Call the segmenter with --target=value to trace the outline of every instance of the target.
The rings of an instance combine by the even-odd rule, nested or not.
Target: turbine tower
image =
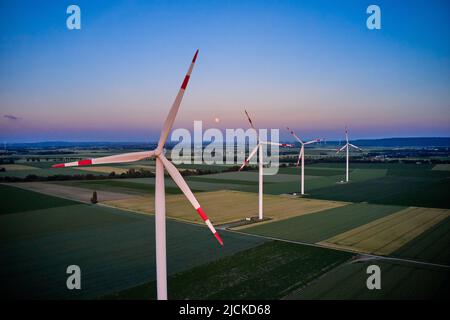
[[[250,160],[256,153],[258,150],[259,172],[259,197],[258,214],[259,220],[263,220],[263,145],[277,145],[283,147],[293,147],[289,144],[277,143],[268,141],[264,141],[260,140],[258,132],[254,126],[251,119],[245,109],[245,113],[250,124],[252,129],[255,130],[257,137],[257,144],[255,148],[251,151],[248,157],[241,166],[239,170],[240,171],[248,164]]]
[[[362,149],[350,143],[349,144],[348,133],[348,129],[346,125],[345,130],[346,140],[346,144],[337,151],[336,154],[337,154],[345,149],[346,149],[346,182],[350,181],[349,180],[349,147],[352,147],[362,152]]]
[[[301,195],[304,195],[304,163],[305,155],[304,153],[305,145],[307,145],[319,142],[322,140],[320,138],[306,142],[303,142],[295,133],[295,132],[288,127],[286,127],[289,132],[293,135],[296,140],[300,142],[301,146],[296,166],[298,167],[299,165],[300,159],[301,161]]]
[[[166,232],[164,172],[164,167],[169,174],[190,202],[216,238],[219,243],[223,245],[222,240],[185,181],[177,169],[165,156],[163,152],[166,140],[174,122],[191,75],[198,54],[197,50],[179,91],[164,123],[161,133],[157,148],[151,151],[135,152],[84,160],[73,162],[54,165],[55,168],[102,164],[133,162],[148,158],[156,158],[155,195],[155,225],[156,247],[157,298],[160,300],[167,300],[167,278],[166,255]]]

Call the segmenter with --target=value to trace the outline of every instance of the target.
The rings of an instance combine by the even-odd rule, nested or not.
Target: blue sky
[[[450,136],[450,25],[449,1],[183,1],[98,1],[2,1],[0,15],[1,38],[0,43],[0,140],[17,141],[65,140],[72,141],[142,141],[155,140],[196,48],[201,51],[175,126],[191,129],[194,120],[203,120],[205,127],[234,128],[247,127],[243,109],[247,108],[259,128],[284,128],[287,124],[305,137],[324,136],[330,139],[340,138],[347,123],[353,138],[368,138],[418,136]],[[371,3],[381,7],[382,30],[373,31],[366,29],[366,8]],[[81,7],[82,30],[66,29],[66,7],[75,3]],[[212,120],[220,118],[219,125]]]

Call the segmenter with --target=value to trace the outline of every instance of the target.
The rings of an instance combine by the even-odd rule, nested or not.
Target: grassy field
[[[12,171],[29,170],[34,170],[39,169],[39,168],[27,165],[17,164],[0,164],[0,168],[3,168],[7,171],[5,172]]]
[[[132,181],[137,179],[124,179],[116,180],[106,179],[104,180],[73,181],[55,182],[56,183],[71,186],[75,186],[81,188],[85,188],[93,190],[99,190],[115,192],[120,192],[133,195],[140,194],[154,194],[155,191],[154,184],[148,183],[140,183]],[[166,186],[164,191],[168,194],[177,194],[181,193],[178,187],[172,186]]]
[[[432,262],[441,264],[450,265],[450,218],[447,217],[446,219],[440,222],[400,248],[392,253],[393,256],[404,257],[402,258],[414,259]]]
[[[450,180],[446,178],[423,177],[405,176],[387,176],[383,178],[374,179],[362,182],[354,182],[346,184],[336,184],[332,186],[310,191],[311,197],[322,199],[341,201],[360,202],[364,201],[379,204],[400,205],[426,207],[445,208],[450,208],[450,198],[447,193],[450,187]]]
[[[242,230],[244,232],[295,241],[315,242],[319,242],[375,220],[389,215],[404,208],[397,206],[389,206],[366,204],[353,204],[323,211],[312,214],[295,217],[281,221],[261,225],[251,226]]]
[[[220,191],[204,192],[196,194],[197,199],[214,224],[221,224],[238,220],[258,215],[258,194],[226,190]],[[346,203],[330,201],[292,198],[270,195],[264,196],[264,209],[265,217],[269,217],[277,220],[285,219],[290,217],[308,214],[328,209],[347,205]],[[187,200],[184,195],[171,195],[166,197],[166,211],[168,216],[181,220],[203,224],[204,223],[192,206]],[[154,213],[154,199],[151,195],[145,197],[137,197],[120,200],[106,201],[104,204],[120,208],[147,213]]]
[[[324,241],[320,242],[320,244],[332,247],[339,248],[380,255],[388,255],[395,251],[436,224],[450,216],[450,210],[442,209],[418,208],[408,208],[398,212],[371,222],[343,233],[337,235]]]
[[[48,203],[46,209],[25,211],[0,216],[0,277],[2,281],[0,296],[11,299],[36,298],[70,299],[75,298],[95,298],[155,279],[155,260],[154,221],[153,217],[126,212],[109,208],[82,204],[52,207]],[[221,235],[226,245],[223,247],[219,246],[207,228],[167,220],[168,273],[173,274],[221,258],[263,243],[263,239],[252,238],[223,231]],[[67,265],[78,264],[82,271],[82,291],[68,291],[65,285]],[[28,205],[32,207],[43,206],[42,195],[36,193],[36,198],[28,192]],[[19,195],[23,190],[13,189]]]
[[[312,280],[347,260],[352,256],[351,254],[329,250],[274,241],[272,241],[235,254],[171,276],[168,281],[169,299],[278,299],[303,286]],[[152,299],[156,298],[155,282],[151,282],[105,297],[109,299]]]
[[[102,166],[94,166],[92,167],[76,167],[77,170],[85,171],[89,172],[100,173],[108,173],[115,172],[116,174],[120,174],[125,173],[130,169],[126,167],[122,167]]]
[[[0,214],[2,215],[12,213],[41,209],[46,208],[61,207],[76,204],[76,202],[55,197],[45,195],[29,191],[6,185],[0,184],[0,193],[2,196],[0,203]]]
[[[343,265],[335,269],[303,289],[291,294],[286,297],[288,299],[444,299],[450,295],[450,273],[449,269],[414,265],[396,262],[367,261],[369,262],[360,262]],[[366,272],[367,267],[373,264],[379,265],[381,272],[381,290],[367,290],[366,283],[368,276]]]

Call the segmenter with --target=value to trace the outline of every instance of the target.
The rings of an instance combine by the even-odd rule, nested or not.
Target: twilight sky
[[[352,139],[417,136],[450,136],[450,3],[446,1],[393,1],[330,0],[290,1],[204,1],[200,0],[166,1],[119,1],[111,0],[33,1],[1,0],[0,5],[0,141],[16,142],[54,140],[79,141],[152,141],[158,138],[160,129],[196,49],[201,51],[174,127],[192,129],[194,120],[203,120],[204,127],[247,128],[244,106],[249,112],[258,128],[280,128],[281,138],[288,138],[284,126],[291,126],[303,137],[325,137],[329,139],[341,139],[345,124],[349,126]],[[382,29],[371,31],[366,28],[366,7],[374,3],[381,7]],[[75,3],[81,7],[82,30],[66,29],[66,7]]]

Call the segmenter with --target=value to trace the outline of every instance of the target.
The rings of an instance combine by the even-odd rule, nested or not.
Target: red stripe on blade
[[[208,218],[206,214],[204,212],[200,206],[197,210],[196,208],[196,210],[199,214],[203,220],[204,221],[206,221]]]
[[[197,50],[192,61],[192,63],[195,63],[199,50]]]
[[[65,167],[65,164],[55,164],[57,165],[52,165],[52,168],[60,168]]]
[[[78,161],[78,165],[81,166],[86,165],[90,165],[92,164],[92,160],[90,159],[86,159],[84,160]]]
[[[218,232],[214,233],[214,235],[220,244],[223,246],[223,242],[218,233],[216,233]]]
[[[189,81],[190,76],[188,75],[186,75],[181,87],[181,89],[186,89],[187,85]]]

